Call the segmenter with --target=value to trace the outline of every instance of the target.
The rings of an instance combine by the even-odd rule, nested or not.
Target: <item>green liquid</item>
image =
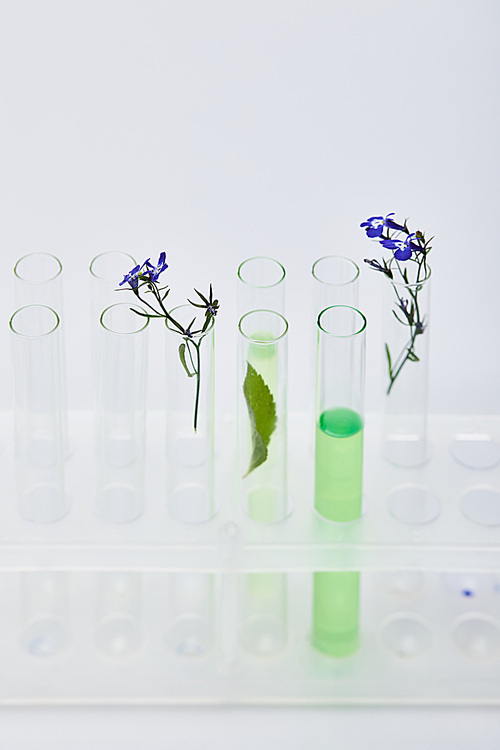
[[[275,476],[275,458],[277,446],[276,442],[279,437],[275,431],[271,437],[265,462],[255,469],[246,480],[247,489],[247,511],[250,518],[263,523],[271,523],[282,520],[285,514],[283,493],[275,487],[281,482]],[[249,343],[247,360],[261,376],[275,398],[277,393],[279,375],[278,346],[272,333],[264,330],[253,331],[252,338],[255,340]]]
[[[337,522],[350,522],[361,516],[362,494],[363,446],[363,423],[359,414],[349,408],[336,408],[323,411],[316,429],[315,469],[315,507],[319,514],[329,520]]]
[[[338,522],[347,522],[360,518],[362,501],[363,437],[363,423],[359,414],[349,408],[337,408],[324,411],[320,417],[316,432],[315,505],[318,512],[327,519]],[[359,572],[319,572],[314,574],[313,609],[313,644],[319,650],[332,656],[345,656],[356,650],[358,646],[359,602]]]
[[[265,523],[272,523],[283,519],[283,508],[281,507],[283,502],[282,493],[278,493],[273,487],[257,487],[249,491],[248,496],[248,516],[254,520]],[[255,470],[258,471],[260,467]]]
[[[350,654],[358,648],[359,598],[359,572],[319,572],[314,574],[313,591],[313,644],[315,648],[331,656],[344,656]]]

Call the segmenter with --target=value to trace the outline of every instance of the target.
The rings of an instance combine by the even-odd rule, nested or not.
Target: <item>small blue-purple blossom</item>
[[[420,251],[421,249],[418,245],[412,242],[412,239],[417,235],[413,233],[407,236],[404,240],[396,239],[385,239],[379,240],[380,244],[385,248],[393,251],[395,258],[400,261],[405,261],[410,259],[413,251]]]
[[[370,238],[374,238],[379,237],[382,235],[384,229],[385,223],[384,217],[380,216],[373,216],[366,221],[360,224],[360,227],[365,228],[367,236]]]
[[[386,217],[384,222],[386,227],[397,231],[407,231],[407,229],[403,226],[392,220],[390,217],[396,215],[393,213],[389,213]]]
[[[376,216],[370,217],[367,221],[360,224],[360,227],[365,228],[366,233],[369,238],[376,238],[381,236],[385,227],[399,231],[407,231],[404,226],[397,223],[390,218],[396,214],[390,212],[385,218],[382,216]]]
[[[399,306],[401,310],[406,314],[404,315],[408,315],[408,300],[401,297],[402,298],[399,298]]]
[[[162,272],[168,268],[168,264],[166,262],[166,252],[161,252],[156,266],[153,266],[150,262],[149,257],[142,266],[146,268],[143,275],[147,276],[148,280],[152,282],[156,282]]]
[[[127,274],[124,277],[123,281],[118,284],[121,286],[126,283],[129,283],[133,290],[138,288],[141,266],[137,265]]]

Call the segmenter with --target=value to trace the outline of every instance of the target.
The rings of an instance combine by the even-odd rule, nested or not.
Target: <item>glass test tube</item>
[[[19,513],[27,520],[39,523],[50,523],[63,517],[70,508],[64,487],[63,436],[64,419],[61,386],[61,373],[59,327],[59,317],[55,311],[43,305],[29,305],[16,311],[10,321],[12,352],[14,404],[16,469]]]
[[[331,521],[343,522],[355,520],[361,516],[362,486],[365,361],[365,341],[366,319],[359,311],[352,307],[339,305],[330,307],[319,313],[318,324],[317,392],[315,486],[315,508],[320,515]]]
[[[240,492],[244,512],[252,519],[266,523],[283,521],[289,513],[287,470],[287,343],[288,323],[281,314],[268,310],[255,310],[244,315],[239,322],[238,389],[238,441]]]
[[[315,510],[325,519],[336,522],[348,522],[360,518],[362,510],[363,437],[364,409],[365,347],[366,318],[355,308],[340,305],[330,307],[321,312],[318,319],[317,398],[315,474]],[[359,612],[359,572],[316,572],[313,583],[313,645],[319,650],[335,657],[348,654],[357,649]]]
[[[321,311],[332,305],[346,305],[357,308],[358,302],[359,282],[360,270],[356,263],[350,259],[342,256],[330,255],[316,260],[312,267],[314,317],[315,321]]]
[[[91,282],[91,314],[92,324],[98,329],[100,317],[104,309],[112,305],[127,300],[126,294],[123,299],[116,292],[125,274],[130,271],[137,265],[135,259],[127,253],[118,251],[108,251],[100,254],[93,258],[89,267]]]
[[[127,301],[127,295],[118,294],[116,290],[120,288],[119,284],[126,273],[132,270],[137,264],[134,258],[127,253],[119,251],[108,251],[95,256],[89,265],[90,278],[91,353],[93,376],[93,389],[94,397],[97,397],[100,366],[100,348],[102,341],[100,330],[100,319],[104,310],[114,304]],[[127,284],[127,287],[120,287],[130,289]]]
[[[384,357],[386,365],[384,384],[385,395],[383,452],[385,456],[391,463],[405,467],[414,467],[422,465],[430,457],[427,435],[429,351],[429,323],[431,271],[428,267],[426,277],[417,283],[404,284],[394,280],[384,285],[383,341],[385,345]],[[398,304],[407,305],[411,310],[414,304],[418,304],[419,317],[423,324],[422,334],[415,336],[412,349],[414,358],[410,362],[407,357],[411,340],[411,328]],[[391,360],[390,369],[387,356],[388,350]],[[392,372],[393,380],[391,383],[389,372]]]
[[[279,262],[272,258],[266,257],[255,257],[243,261],[238,268],[238,291],[237,298],[238,320],[247,312],[259,309],[266,309],[275,311],[283,315],[285,311],[285,269]]]
[[[66,574],[61,572],[45,571],[21,573],[21,593],[22,621],[21,642],[24,649],[33,656],[50,657],[60,652],[68,645],[70,638],[68,611],[68,583]]]
[[[119,572],[101,572],[97,574],[97,620],[95,638],[95,642],[98,649],[109,656],[118,657],[126,657],[136,652],[140,647],[143,641],[143,629],[141,625],[141,577],[139,572],[117,571]]]
[[[316,357],[317,337],[317,320],[320,312],[330,306],[337,305],[346,305],[358,309],[359,284],[360,270],[356,263],[347,257],[335,255],[329,255],[316,260],[312,266],[311,277],[312,318],[315,327],[311,326],[310,349],[310,361],[314,362]],[[314,394],[315,388],[314,379],[315,375],[314,368],[309,368],[310,377],[308,384],[307,392],[311,394],[309,405],[310,410],[314,412]],[[311,452],[314,451],[314,439],[311,434],[310,445]]]
[[[131,311],[129,303],[118,303],[105,309],[101,316],[101,350],[98,397],[97,456],[97,483],[96,512],[101,519],[110,523],[122,523],[134,520],[142,514],[144,507],[145,430],[146,400],[147,330],[149,319]]]
[[[177,520],[186,523],[202,523],[211,519],[217,511],[214,494],[214,330],[212,321],[205,334],[195,334],[184,350],[185,362],[192,376],[188,376],[179,356],[179,347],[185,342],[170,322],[166,323],[166,375],[167,391],[166,395],[167,481],[167,502],[170,515]],[[186,329],[195,314],[192,305],[183,305],[173,309],[171,313],[175,320]],[[196,395],[199,386],[199,396],[196,431],[194,427]],[[191,373],[199,368],[200,379]]]
[[[56,310],[58,314],[62,315],[62,288],[61,284],[62,270],[62,265],[59,259],[51,254],[43,252],[26,254],[15,263],[14,270],[15,287],[14,285],[16,307],[22,307],[32,304],[43,304]]]
[[[71,447],[69,442],[67,381],[64,324],[63,296],[62,287],[62,263],[56,256],[45,252],[34,252],[21,257],[14,266],[14,292],[16,309],[31,305],[43,305],[49,307],[55,311],[60,318],[59,335],[60,361],[60,387],[62,395],[62,408],[64,451],[66,458],[71,452]]]

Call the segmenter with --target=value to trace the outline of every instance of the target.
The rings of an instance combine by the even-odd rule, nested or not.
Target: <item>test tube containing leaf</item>
[[[287,483],[287,341],[288,323],[281,314],[270,310],[255,310],[244,314],[239,323],[238,392],[238,446],[241,493],[244,512],[253,519],[265,523],[281,521],[287,517],[289,510]]]

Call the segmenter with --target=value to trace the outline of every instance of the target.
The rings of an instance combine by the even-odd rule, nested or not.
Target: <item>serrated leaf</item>
[[[243,386],[243,390],[248,410],[251,427],[252,451],[249,467],[244,478],[267,459],[269,442],[272,434],[275,430],[277,419],[275,402],[270,390],[262,377],[248,361],[247,370]]]

